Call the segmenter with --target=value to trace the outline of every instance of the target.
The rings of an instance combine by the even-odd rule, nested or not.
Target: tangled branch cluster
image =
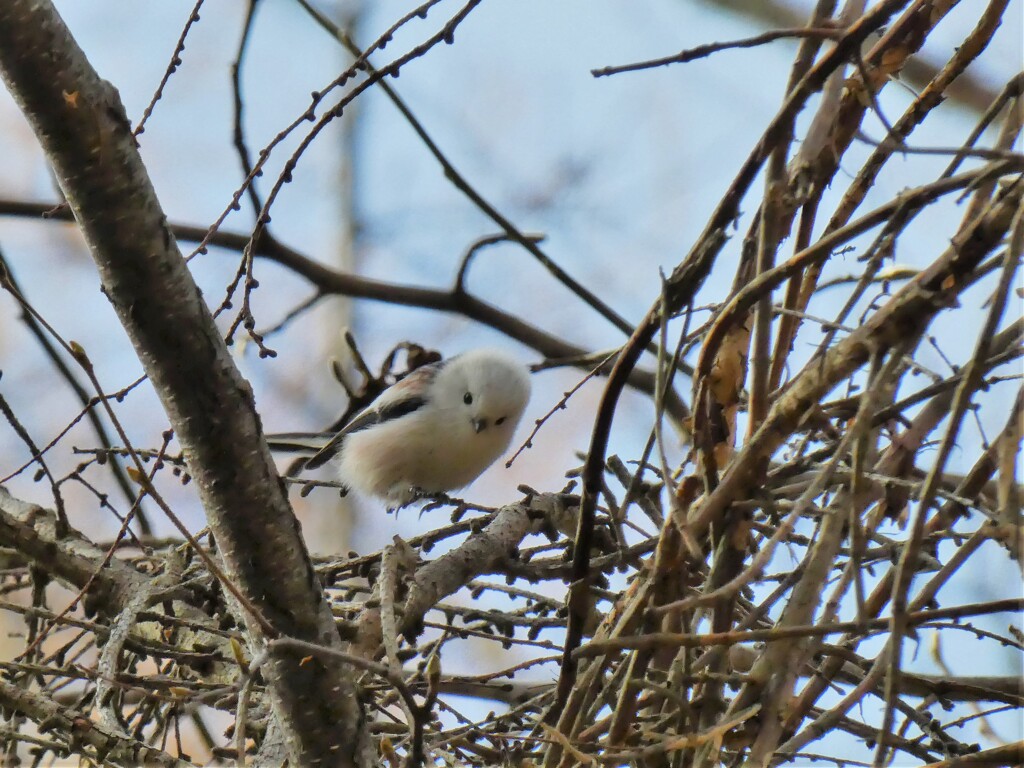
[[[984,653],[1024,649],[1024,636],[1005,619],[1024,610],[1022,598],[949,603],[950,586],[983,558],[1021,559],[1020,487],[1016,478],[1024,411],[1019,371],[1024,323],[1012,310],[1024,235],[1023,74],[1010,80],[965,140],[951,149],[915,147],[911,141],[970,63],[986,51],[1007,4],[993,0],[977,14],[977,23],[895,120],[881,111],[879,96],[955,3],[889,0],[831,21],[833,3],[821,2],[805,29],[769,34],[801,39],[785,100],[698,237],[635,326],[571,277],[460,178],[425,134],[423,139],[463,192],[518,244],[629,338],[611,355],[593,355],[471,295],[463,283],[472,248],[450,292],[386,284],[332,271],[277,242],[267,231],[270,206],[309,143],[352,99],[449,38],[477,3],[469,2],[431,39],[382,68],[368,65],[368,51],[382,51],[392,31],[370,48],[247,168],[233,205],[249,193],[260,218],[251,238],[176,226],[159,233],[240,250],[239,270],[219,311],[227,311],[240,284],[245,298],[228,335],[242,329],[269,355],[248,303],[258,258],[274,259],[311,283],[315,299],[338,293],[462,313],[535,348],[553,365],[575,365],[603,378],[604,392],[577,482],[492,509],[457,503],[451,524],[376,552],[313,561],[306,555],[265,451],[218,465],[219,435],[196,431],[161,340],[115,279],[112,298],[166,401],[183,452],[131,447],[83,349],[57,338],[5,269],[0,278],[57,360],[73,360],[90,381],[81,418],[102,408],[124,445],[104,434],[72,473],[56,478],[45,462],[60,441],[37,446],[2,397],[4,419],[29,446],[34,460],[0,472],[7,482],[35,464],[53,489],[53,510],[25,502],[0,487],[0,608],[24,622],[24,648],[0,665],[1,738],[10,764],[82,758],[103,765],[282,764],[524,766],[628,765],[672,768],[820,760],[847,766],[843,735],[868,745],[874,763],[1020,762],[1024,744],[976,740],[964,726],[998,712],[1024,710],[1019,677],[928,676],[907,671],[909,647],[933,631],[941,639],[967,633]],[[144,497],[180,524],[156,488],[168,473],[197,481],[211,527],[198,536],[162,541],[131,529]],[[620,458],[608,450],[620,394],[627,385],[648,393],[655,405],[644,452]],[[99,543],[69,524],[60,488],[70,482],[89,488],[124,521],[117,539]],[[894,255],[912,247],[914,220],[931,208],[960,215],[950,246],[918,270],[895,267]],[[949,166],[867,211],[865,200],[882,170],[914,153],[949,154]],[[968,351],[937,372],[922,362],[921,349],[946,350],[929,332],[938,317],[961,317],[980,306],[985,318]],[[265,202],[250,187],[276,144],[306,119],[315,122]],[[979,408],[997,411],[999,425],[961,475],[948,462]],[[873,115],[885,133],[834,199],[828,195]],[[707,277],[731,250],[737,265],[731,291],[720,302],[698,307]],[[103,275],[120,274],[115,248],[104,251],[103,222],[88,221]],[[0,64],[13,91],[19,87],[18,63],[4,60],[4,30],[17,29],[17,12],[0,13]],[[267,483],[232,505],[229,478],[251,472]],[[245,420],[244,395],[236,419],[220,425],[260,446],[261,431]],[[600,74],[682,62],[731,46],[717,45]],[[490,649],[470,675],[458,664],[471,643]],[[686,455],[675,458],[668,432],[676,426],[690,437]],[[133,503],[119,511],[102,489],[116,481]],[[796,117],[813,105],[816,110],[796,150]],[[851,254],[849,276],[824,279],[825,270]],[[359,76],[360,85],[327,107],[327,96]],[[979,618],[1003,616],[999,631]]]

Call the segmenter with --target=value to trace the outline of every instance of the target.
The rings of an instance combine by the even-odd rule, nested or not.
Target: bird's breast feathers
[[[342,482],[369,494],[393,498],[414,487],[426,492],[440,492],[458,489],[470,483],[506,449],[508,439],[491,430],[477,434],[469,420],[438,410],[419,410],[386,422],[380,422],[370,430],[351,432],[346,438],[341,449],[339,472]]]

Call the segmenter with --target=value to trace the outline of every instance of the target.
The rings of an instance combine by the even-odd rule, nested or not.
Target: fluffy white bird
[[[267,439],[273,449],[317,451],[304,465],[311,469],[335,459],[340,483],[351,489],[387,500],[390,506],[401,507],[421,496],[446,492],[467,486],[507,450],[530,396],[530,380],[525,366],[497,349],[478,349],[419,368],[389,388],[332,437],[323,445],[295,442],[296,438],[317,436],[284,435]]]

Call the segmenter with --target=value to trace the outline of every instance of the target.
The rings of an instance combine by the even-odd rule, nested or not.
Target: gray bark
[[[52,5],[46,0],[6,0],[0,6],[0,75],[35,131],[89,245],[103,286],[162,402],[182,447],[229,577],[272,627],[271,633],[250,615],[245,616],[250,643],[256,651],[273,635],[289,636],[339,649],[341,645],[327,601],[315,577],[295,519],[266,446],[250,387],[236,368],[178,248],[142,162],[115,87],[98,77]],[[317,658],[300,664],[300,658],[284,655],[263,666],[275,698],[275,707],[293,765],[368,765],[363,717],[350,670],[336,660]]]

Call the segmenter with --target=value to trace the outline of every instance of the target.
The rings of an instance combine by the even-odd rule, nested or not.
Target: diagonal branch
[[[184,451],[229,577],[279,633],[337,648],[341,646],[329,607],[316,580],[293,515],[266,446],[249,385],[239,374],[175,243],[137,149],[116,90],[96,74],[52,5],[46,1],[12,0],[0,6],[0,74],[37,135],[96,260],[104,292],[111,301],[159,395]],[[335,659],[319,659],[305,665],[287,655],[275,654],[264,668],[293,764],[370,765],[361,709],[350,669]],[[272,638],[252,617],[246,616],[250,643],[258,648]]]
[[[68,752],[78,754],[101,765],[117,764],[124,765],[150,765],[165,768],[184,768],[192,765],[134,739],[117,733],[105,725],[93,721],[83,713],[64,707],[43,695],[23,689],[4,680],[0,680],[0,704],[6,709],[23,713],[48,731],[59,736],[63,734],[73,735],[73,740],[68,743]]]

